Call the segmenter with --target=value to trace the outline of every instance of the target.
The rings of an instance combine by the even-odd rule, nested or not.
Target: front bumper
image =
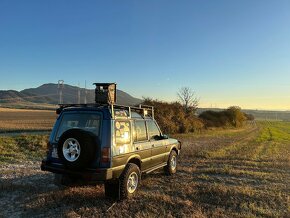
[[[74,175],[79,177],[85,180],[90,181],[104,181],[109,180],[113,178],[113,173],[111,169],[110,168],[106,169],[85,169],[82,171],[73,171],[65,168],[63,165],[55,163],[51,163],[46,160],[42,160],[41,166],[41,170],[43,171],[47,171],[55,173],[60,174]]]

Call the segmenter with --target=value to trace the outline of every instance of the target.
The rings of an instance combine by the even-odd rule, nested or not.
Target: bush
[[[172,134],[179,133],[187,133],[199,131],[204,128],[204,125],[201,119],[200,119],[195,115],[194,110],[186,111],[185,111],[183,106],[179,103],[177,102],[169,103],[156,100],[151,100],[153,99],[146,98],[142,104],[153,106],[154,106],[155,114],[155,118],[163,132],[168,134],[168,133]]]
[[[240,108],[236,106],[232,106],[225,110],[219,112],[215,111],[211,111],[209,110],[204,112],[199,115],[199,118],[203,120],[207,128],[208,127],[224,127],[229,126],[240,127],[243,125],[244,121],[250,118],[252,119],[253,118],[248,115],[248,116],[244,113],[242,112]]]
[[[199,116],[199,118],[203,120],[207,128],[208,127],[221,127],[230,126],[231,124],[230,116],[229,112],[225,110],[225,111],[218,112],[216,111],[209,111],[211,110],[203,112]]]

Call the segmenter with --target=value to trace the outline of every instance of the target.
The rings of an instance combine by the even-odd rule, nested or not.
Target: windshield
[[[92,132],[93,133],[97,136],[99,136],[100,128],[101,116],[100,114],[92,113],[64,113],[56,135],[56,141],[58,141],[62,134],[66,131],[70,129],[77,128]]]

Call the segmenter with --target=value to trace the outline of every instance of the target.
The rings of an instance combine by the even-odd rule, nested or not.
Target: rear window
[[[147,132],[145,122],[144,120],[136,120],[134,126],[133,136],[134,142],[142,141],[146,141],[147,139]]]
[[[89,131],[93,133],[97,136],[99,136],[100,128],[101,116],[100,114],[92,113],[64,113],[59,127],[57,133],[56,137],[56,141],[58,141],[62,134],[66,131],[70,129],[76,128],[86,130],[84,131]]]
[[[116,144],[119,145],[129,144],[131,141],[131,131],[130,122],[128,121],[120,121],[116,120],[115,123],[115,132]]]

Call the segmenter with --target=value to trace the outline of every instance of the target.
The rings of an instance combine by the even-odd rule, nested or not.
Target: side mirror
[[[164,139],[169,139],[168,135],[161,135],[161,138]]]

